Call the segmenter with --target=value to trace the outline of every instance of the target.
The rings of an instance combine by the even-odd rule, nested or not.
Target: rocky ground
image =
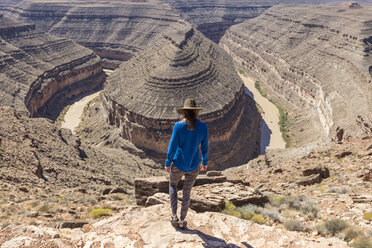
[[[343,242],[335,238],[315,238],[307,237],[303,234],[256,224],[245,220],[219,213],[196,213],[191,210],[189,214],[188,230],[182,231],[175,230],[168,221],[170,205],[166,204],[159,204],[147,208],[127,207],[119,214],[93,224],[87,225],[80,229],[55,229],[31,226],[10,226],[3,229],[0,235],[0,242],[2,248],[27,246],[32,247],[90,247],[197,247],[230,247],[234,248],[243,247],[266,248],[289,247],[298,248],[305,247],[318,248],[330,246],[340,248],[348,246]]]
[[[310,232],[314,235],[325,235],[321,225],[332,219],[339,219],[344,221],[349,225],[363,230],[371,235],[371,216],[372,210],[371,205],[372,201],[371,186],[372,156],[372,135],[367,135],[361,138],[352,138],[343,143],[317,148],[310,152],[293,158],[289,149],[287,152],[273,151],[263,155],[244,166],[228,169],[223,174],[228,177],[249,181],[256,191],[269,197],[269,203],[262,208],[254,208],[253,212],[260,213],[266,216],[273,225],[282,225],[289,221],[297,223],[299,227],[292,227],[300,231]],[[341,236],[346,234],[338,234]]]
[[[94,164],[94,150],[99,148],[108,151],[120,144],[118,137],[109,139],[106,145],[91,143],[85,145],[84,136],[80,133],[83,144],[73,149],[63,145],[62,136],[66,141],[73,136],[65,130],[54,127],[46,137],[39,132],[49,130],[52,124],[42,119],[29,119],[3,107],[1,129],[1,222],[0,241],[1,247],[73,247],[77,245],[83,247],[154,247],[269,247],[346,247],[361,240],[366,243],[371,235],[371,207],[372,135],[351,139],[339,144],[332,144],[314,149],[290,149],[278,151],[272,150],[247,164],[220,172],[210,172],[200,177],[198,185],[194,187],[192,205],[188,220],[190,230],[183,233],[176,232],[168,223],[169,210],[167,193],[158,193],[146,202],[147,207],[136,206],[130,177],[127,184],[116,181],[118,171],[101,171],[110,179],[110,183],[99,183],[97,172],[102,168]],[[80,164],[69,175],[61,165],[75,164],[74,160]],[[163,176],[157,187],[167,188],[167,178]],[[330,232],[329,222],[336,220],[335,233]],[[82,161],[78,149],[83,150],[89,157]],[[159,168],[147,174],[164,175]],[[98,181],[84,181],[92,176],[93,170]],[[22,146],[18,153],[14,154],[14,146]],[[43,139],[50,144],[50,148],[45,147]],[[80,181],[75,179],[74,174],[79,175]],[[54,157],[54,167],[49,162]],[[40,175],[39,165],[44,169]],[[106,168],[113,169],[108,162]],[[144,183],[150,179],[145,175]],[[93,112],[86,111],[85,116]],[[91,167],[85,167],[88,161]]]
[[[79,138],[73,136],[69,130],[60,128],[45,119],[30,119],[25,115],[4,107],[0,111],[0,218],[0,222],[3,227],[9,224],[29,224],[53,226],[68,221],[84,221],[91,218],[89,214],[92,209],[108,206],[115,212],[121,207],[133,201],[133,184],[135,176],[161,175],[162,171],[156,163],[148,159],[142,159],[121,149],[106,147],[97,148],[81,142]]]

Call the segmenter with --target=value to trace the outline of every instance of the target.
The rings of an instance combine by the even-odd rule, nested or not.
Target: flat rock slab
[[[137,205],[141,205],[144,206],[146,202],[148,197],[153,195],[158,192],[169,193],[169,178],[164,176],[162,177],[157,177],[139,178],[135,179],[134,186],[135,184],[135,193],[136,201]],[[226,182],[226,176],[214,176],[214,177],[203,175],[198,175],[196,180],[194,186],[197,186],[207,184],[212,184]],[[178,188],[182,190],[183,183],[183,179],[179,183]]]
[[[246,186],[242,184],[233,184],[229,182],[225,182],[223,183],[218,183],[206,185],[194,186],[191,192],[190,208],[197,212],[218,212],[222,210],[225,206],[225,202],[230,201],[236,206],[241,206],[247,204],[262,205],[268,202],[268,197],[255,193],[254,189],[250,187]],[[159,204],[169,203],[170,202],[168,193],[157,193],[152,196],[148,197],[145,205],[148,206]],[[181,203],[183,195],[182,191],[178,191],[178,199]]]
[[[232,202],[236,206],[241,206],[247,204],[262,205],[268,202],[268,197],[255,193],[255,190],[253,188],[246,186],[242,184],[235,184],[227,182],[210,185],[205,185],[193,187],[191,194],[191,204],[194,210],[198,212],[209,211],[220,211],[224,207],[224,203],[228,201]],[[209,207],[208,205],[209,201],[211,203]]]
[[[354,203],[372,203],[372,195],[355,195],[350,197],[352,198],[352,199]]]
[[[312,174],[314,175],[310,175],[305,177],[301,179],[297,182],[298,185],[307,186],[312,185],[318,183],[320,183],[322,180],[322,178],[320,174]]]

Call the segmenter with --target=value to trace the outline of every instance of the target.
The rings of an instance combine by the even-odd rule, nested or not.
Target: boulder
[[[322,180],[322,178],[320,174],[311,174],[313,175],[306,176],[306,177],[302,179],[297,182],[298,185],[307,186],[312,185],[318,183],[320,183]]]
[[[308,176],[316,174],[318,174],[320,175],[322,179],[328,178],[330,176],[329,169],[327,167],[320,165],[317,166],[303,170],[303,174],[304,176]]]

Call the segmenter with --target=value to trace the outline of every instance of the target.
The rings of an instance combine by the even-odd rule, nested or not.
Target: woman
[[[208,155],[208,128],[206,124],[198,119],[198,114],[201,109],[200,107],[196,107],[196,102],[192,99],[186,99],[184,103],[184,107],[177,110],[177,112],[183,115],[183,119],[175,124],[173,130],[171,139],[169,144],[165,167],[166,172],[170,173],[169,192],[172,212],[171,223],[178,226],[181,229],[186,229],[186,224],[185,219],[190,203],[190,195],[192,186],[193,186],[199,171],[207,171]],[[180,216],[179,220],[177,216],[177,185],[183,175],[185,175],[185,178],[183,186],[183,196]],[[201,143],[202,160],[200,166],[199,147]]]

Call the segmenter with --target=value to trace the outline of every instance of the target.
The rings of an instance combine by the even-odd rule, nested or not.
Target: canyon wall
[[[11,106],[16,109],[23,111],[28,111],[31,117],[42,116],[51,118],[55,118],[60,111],[67,99],[83,92],[88,91],[101,86],[105,78],[99,59],[92,51],[66,39],[58,38],[48,35],[34,27],[36,25],[18,23],[0,15],[0,105]]]
[[[8,9],[7,13],[10,17],[30,23],[34,23],[37,27],[55,36],[72,39],[82,45],[91,49],[102,58],[102,63],[105,68],[116,69],[120,63],[129,59],[136,53],[143,50],[150,43],[160,37],[162,33],[168,30],[177,29],[178,26],[185,24],[177,12],[171,9],[167,3],[155,0],[142,2],[125,0],[125,1],[56,1],[52,2],[39,0],[31,1],[26,0],[16,5],[10,10]]]
[[[164,0],[170,3],[171,6],[182,14],[183,18],[196,26],[198,30],[202,32],[206,37],[217,43],[224,34],[227,29],[233,25],[240,23],[248,19],[256,17],[263,13],[268,8],[275,4],[271,1],[257,1],[235,0],[230,1],[220,0],[201,0],[203,1],[195,0]]]
[[[109,123],[120,128],[120,135],[145,151],[152,157],[164,161],[173,126],[182,117],[176,113],[176,109],[182,106],[185,98],[194,98],[203,109],[200,116],[201,120],[207,123],[209,127],[210,161],[209,168],[222,169],[244,163],[259,155],[259,130],[261,119],[253,100],[245,94],[243,85],[233,66],[233,62],[223,50],[189,25],[185,25],[183,29],[171,32],[165,35],[152,46],[129,61],[122,64],[119,69],[112,73],[104,87],[104,104],[108,115]]]
[[[363,6],[307,6],[279,5],[269,9],[263,15],[232,27],[221,40],[220,45],[234,58],[236,65],[252,76],[257,78],[268,92],[269,96],[289,110],[295,144],[299,145],[325,138],[334,138],[341,139],[349,135],[357,135],[367,132],[372,132],[372,76],[371,72],[372,60],[372,7]]]

